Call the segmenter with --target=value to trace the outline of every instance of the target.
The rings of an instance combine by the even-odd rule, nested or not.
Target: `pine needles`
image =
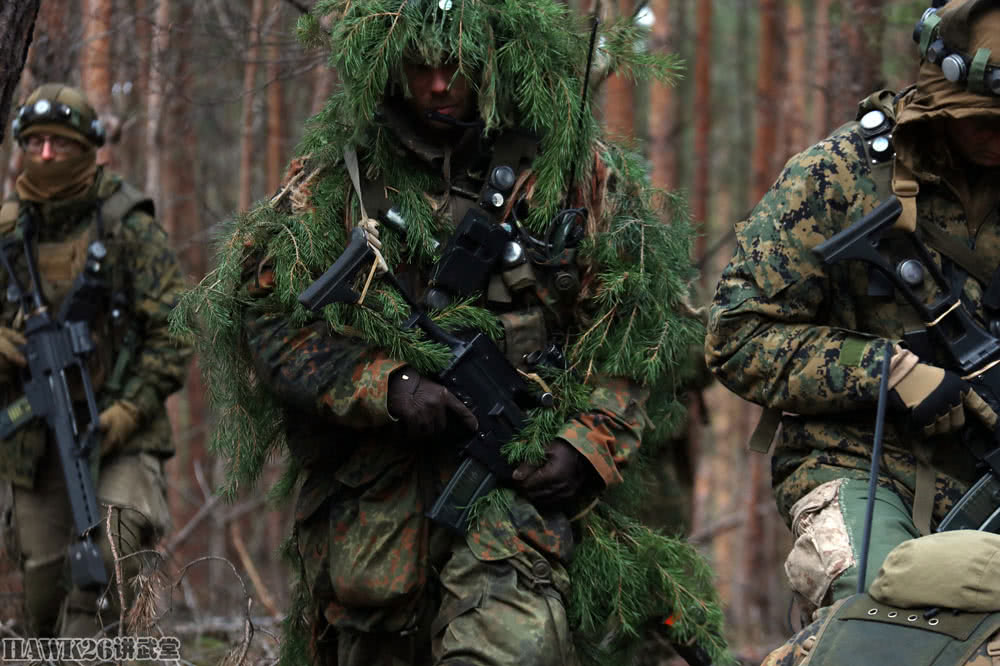
[[[565,350],[569,369],[538,371],[556,397],[555,408],[533,410],[522,433],[503,450],[511,462],[542,462],[546,446],[574,415],[587,410],[598,378],[623,376],[650,390],[647,413],[661,432],[684,414],[675,394],[688,369],[685,360],[704,332],[684,302],[694,272],[689,261],[691,230],[681,198],[651,190],[641,157],[599,141],[600,132],[588,106],[579,104],[586,69],[589,26],[558,1],[455,0],[447,13],[428,0],[319,0],[297,29],[306,44],[328,47],[342,82],[321,113],[311,119],[297,152],[311,175],[308,207],[265,201],[226,224],[219,243],[216,269],[183,298],[172,317],[172,330],[195,341],[218,418],[211,449],[227,461],[228,493],[255,485],[268,458],[285,453],[283,413],[279,402],[257,378],[243,340],[243,318],[250,307],[255,317],[279,316],[300,327],[314,317],[297,302],[297,295],[341,254],[361,210],[341,160],[346,147],[356,150],[367,177],[392,185],[392,201],[407,222],[406,242],[392,233],[381,233],[382,251],[388,264],[432,265],[434,241],[442,236],[447,217],[426,194],[440,187],[435,175],[407,165],[379,112],[387,96],[407,96],[401,64],[408,59],[434,64],[451,61],[475,89],[484,139],[506,128],[532,129],[541,137],[540,151],[534,162],[528,229],[542,236],[569,197],[590,202],[589,234],[577,249],[585,297]],[[584,538],[571,567],[575,582],[569,610],[583,656],[592,664],[623,663],[611,655],[626,649],[651,621],[674,615],[672,639],[697,641],[720,663],[725,663],[720,612],[707,567],[689,545],[639,526],[623,513],[644,491],[633,473],[583,521]],[[410,312],[400,295],[376,281],[362,305],[328,305],[322,316],[332,333],[351,336],[428,374],[443,369],[450,352],[418,331],[399,327]],[[677,59],[634,49],[639,34],[629,21],[602,26],[599,55],[620,73],[670,81],[679,71]],[[503,331],[495,315],[470,299],[431,313],[435,323],[450,331],[477,329],[498,340]],[[287,619],[286,663],[294,663],[306,650],[303,591]],[[249,298],[246,281],[266,266],[273,287],[266,298]],[[476,507],[479,516],[507,511],[511,491],[498,491]],[[285,496],[294,489],[299,470],[292,464],[274,492]],[[601,192],[592,189],[601,168],[609,175]],[[333,17],[332,30],[325,34],[320,19]]]

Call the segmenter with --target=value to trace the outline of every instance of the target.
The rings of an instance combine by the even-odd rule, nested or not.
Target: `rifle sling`
[[[931,534],[931,525],[935,501],[936,479],[936,472],[931,462],[933,450],[931,445],[924,440],[920,440],[914,444],[914,455],[916,462],[916,473],[914,495],[912,511],[912,520],[922,536]]]
[[[995,267],[983,257],[978,255],[961,241],[949,235],[942,229],[931,223],[921,223],[918,228],[928,245],[946,256],[978,280],[984,287],[988,287],[993,279]]]
[[[757,425],[754,430],[748,443],[748,448],[752,451],[765,454],[769,453],[775,435],[781,423],[782,410],[769,408],[765,408],[762,413]]]

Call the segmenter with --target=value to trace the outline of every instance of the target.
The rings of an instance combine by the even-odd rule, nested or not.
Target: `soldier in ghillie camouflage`
[[[706,568],[687,544],[647,531],[603,500],[612,485],[627,499],[625,464],[639,455],[651,415],[667,424],[682,411],[674,396],[682,374],[674,363],[699,337],[701,325],[684,304],[690,277],[690,230],[681,214],[667,227],[652,206],[641,161],[600,141],[596,123],[580,97],[588,34],[566,7],[554,1],[322,1],[299,29],[310,43],[327,46],[344,84],[313,121],[280,192],[232,224],[217,267],[178,309],[178,325],[205,327],[205,369],[223,412],[214,445],[230,459],[233,484],[252,483],[274,446],[287,445],[298,490],[294,535],[288,551],[301,580],[284,639],[285,663],[532,664],[616,663],[647,621],[677,612],[674,639],[698,639],[716,659],[725,659],[718,613]],[[360,227],[384,259],[385,266],[439,326],[459,336],[474,328],[496,340],[508,362],[555,396],[553,406],[530,409],[524,430],[504,448],[514,474],[478,505],[466,535],[442,527],[425,516],[456,468],[458,446],[476,432],[477,418],[435,378],[448,361],[448,350],[404,325],[410,310],[394,288],[362,267],[358,303],[334,303],[318,314],[304,310],[297,297],[337,259]],[[488,219],[492,232],[512,233],[503,261],[458,299],[433,276],[454,229],[471,213]],[[606,40],[625,67],[635,55],[631,22],[607,26]],[[555,345],[567,361],[532,366],[531,359]],[[665,76],[668,60],[644,55],[647,64]],[[320,28],[323,15],[332,15],[332,35]]]
[[[0,207],[0,239],[10,239],[29,221],[37,234],[36,254],[45,304],[52,313],[58,310],[84,266],[89,244],[98,239],[105,245],[109,293],[91,328],[95,349],[88,362],[99,413],[100,447],[91,453],[101,522],[94,536],[110,579],[114,571],[111,540],[122,560],[126,600],[132,596],[128,579],[140,570],[141,558],[127,555],[152,547],[170,526],[163,464],[174,453],[164,400],[182,385],[191,349],[169,337],[167,317],[185,285],[163,229],[153,220],[153,202],[113,173],[97,165],[96,149],[104,143],[104,133],[96,114],[79,89],[51,82],[32,92],[14,118],[14,137],[24,152],[24,172],[17,178],[15,195]],[[44,422],[35,421],[0,443],[0,479],[12,484],[13,505],[4,517],[9,534],[5,541],[23,572],[28,635],[92,637],[119,618],[119,595],[113,582],[108,590],[85,590],[71,585],[65,554],[74,530],[60,458]],[[5,406],[24,394],[20,370],[25,364],[23,328],[26,315],[18,301],[5,299],[0,310],[0,399]],[[23,252],[12,263],[20,284],[31,285]],[[103,529],[108,507],[112,509],[110,536]],[[0,290],[7,290],[8,274],[0,269]]]
[[[937,524],[977,477],[976,460],[962,444],[963,434],[988,440],[996,415],[967,382],[950,370],[944,348],[913,350],[920,333],[935,324],[921,321],[913,307],[866,263],[852,261],[826,266],[813,249],[895,194],[902,205],[902,215],[878,248],[894,266],[913,257],[912,233],[914,228],[967,310],[988,328],[997,315],[986,307],[984,296],[1000,257],[1000,193],[994,185],[1000,163],[1000,98],[987,87],[1000,53],[1000,8],[978,0],[956,0],[921,20],[920,46],[923,59],[916,84],[897,95],[883,91],[862,102],[858,119],[790,160],[779,177],[747,219],[737,224],[737,252],[723,273],[711,308],[706,362],[724,385],[780,418],[781,427],[772,461],[775,500],[797,539],[784,567],[794,590],[816,607],[853,594],[857,582],[881,363],[887,349],[891,352],[889,412],[866,579],[870,583],[889,550]],[[928,304],[942,295],[930,278],[913,282],[918,299]],[[973,60],[986,68],[970,68],[962,79],[958,70]],[[940,57],[954,52],[951,66]]]

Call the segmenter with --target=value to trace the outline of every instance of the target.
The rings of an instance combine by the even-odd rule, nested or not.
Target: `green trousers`
[[[879,486],[876,490],[870,542],[865,579],[865,591],[869,588],[890,551],[903,542],[921,536],[914,524],[911,513],[896,493]],[[834,583],[832,589],[832,600],[836,601],[856,593],[860,570],[866,510],[869,493],[867,481],[850,480],[841,488],[840,509],[847,525],[856,562],[845,571]]]
[[[112,584],[107,595],[75,588],[70,583],[64,554],[75,533],[61,467],[54,452],[50,452],[43,463],[33,489],[13,487],[13,525],[23,581],[27,627],[30,636],[88,637],[97,635],[104,626],[118,620],[118,589]],[[97,489],[101,525],[94,538],[100,549],[110,580],[114,581],[114,561],[111,545],[112,539],[122,564],[123,576],[127,581],[142,569],[142,557],[126,557],[132,553],[151,548],[169,528],[170,521],[162,459],[143,453],[130,453],[111,457],[102,462]],[[110,540],[105,524],[110,506]],[[126,583],[126,600],[131,596],[131,586]]]
[[[862,565],[862,548],[868,491],[867,480],[841,478],[821,485],[799,500],[792,508],[794,546],[785,563],[786,574],[793,590],[816,607],[825,606],[855,593]],[[900,543],[919,536],[908,508],[895,492],[880,486],[876,491],[870,543],[866,567],[865,590],[872,583],[888,553]]]

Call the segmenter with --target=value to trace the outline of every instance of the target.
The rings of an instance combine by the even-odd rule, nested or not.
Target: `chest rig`
[[[907,230],[888,230],[878,243],[878,251],[884,255],[899,279],[933,304],[955,299],[964,300],[963,285],[970,274],[985,287],[982,305],[988,319],[987,326],[995,336],[1000,330],[1000,272],[974,253],[972,249],[931,223],[920,223],[916,214],[917,182],[893,183],[895,114],[896,95],[892,91],[882,90],[861,101],[856,121],[844,126],[860,137],[877,199],[884,202],[896,195],[902,206],[901,221]],[[932,342],[927,323],[913,306],[902,302],[898,312],[903,324],[903,337],[907,347],[923,359],[936,359],[939,351]],[[763,453],[768,451],[781,421],[781,410],[765,409],[749,443],[749,449]],[[871,264],[866,263],[868,280],[867,296],[873,299],[902,299],[892,280]],[[933,482],[928,465],[924,465],[922,486]],[[924,501],[925,515],[917,526],[929,523],[929,510]],[[927,249],[934,249],[941,256],[941,266]],[[965,303],[966,309],[975,313],[975,304]],[[860,355],[862,347],[844,351]]]
[[[123,268],[124,263],[118,238],[124,219],[134,210],[153,215],[153,201],[130,185],[116,178],[103,181],[100,189],[113,188],[109,196],[97,200],[93,208],[80,212],[80,221],[62,241],[38,241],[34,247],[44,301],[52,310],[59,310],[77,278],[84,270],[88,257],[88,249],[93,241],[102,240],[109,252],[108,263],[110,268],[109,299],[105,311],[99,313],[91,327],[96,349],[90,358],[89,369],[96,390],[115,396],[122,390],[132,351],[138,340],[130,310],[132,300],[130,275]],[[16,200],[9,200],[0,207],[0,238],[18,232],[18,221],[24,204]],[[18,312],[12,321],[4,323],[18,329],[22,326],[23,313]]]
[[[531,168],[538,149],[538,139],[533,134],[510,128],[495,138],[488,166],[479,190],[454,186],[445,195],[454,227],[450,237],[438,246],[439,257],[429,276],[409,275],[405,280],[426,307],[442,307],[455,300],[482,293],[488,308],[496,313],[505,330],[504,353],[513,366],[523,368],[542,362],[561,362],[561,354],[553,339],[559,318],[556,314],[558,303],[575,299],[580,287],[580,277],[575,262],[575,246],[582,236],[585,212],[578,209],[563,211],[552,223],[544,238],[536,238],[519,221],[518,216],[524,213],[526,194],[531,182]],[[381,178],[364,181],[361,191],[366,209],[386,227],[405,238],[408,223],[386,194],[392,191]]]
[[[878,199],[884,201],[894,194],[894,186],[903,206],[903,215],[914,219],[902,221],[904,227],[912,227],[912,233],[888,232],[880,245],[895,264],[896,273],[911,289],[924,291],[930,299],[946,297],[955,300],[967,300],[962,288],[970,275],[984,287],[981,303],[964,302],[965,308],[974,313],[981,305],[986,327],[995,337],[1000,333],[1000,270],[966,244],[932,223],[921,223],[916,215],[915,202],[917,187],[903,178],[897,183],[892,183],[894,150],[892,142],[895,125],[893,93],[882,90],[863,101],[860,108],[857,130],[863,140]],[[926,324],[911,307],[899,309],[904,321],[904,339],[908,347],[923,358],[935,358],[936,354],[928,334]],[[869,266],[868,296],[875,298],[890,298],[896,291],[894,285],[881,271]],[[999,220],[995,209],[982,224],[995,224]],[[941,257],[941,266],[937,264],[926,248],[934,249]]]

